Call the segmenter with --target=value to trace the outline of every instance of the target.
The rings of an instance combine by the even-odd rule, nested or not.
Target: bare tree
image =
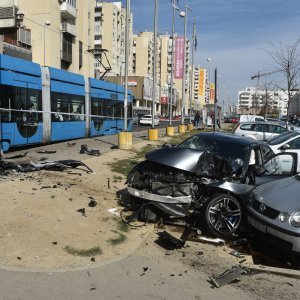
[[[300,67],[300,58],[298,49],[300,42],[298,39],[293,45],[285,45],[281,42],[277,43],[278,44],[270,43],[273,47],[273,51],[266,51],[274,60],[278,67],[283,73],[285,77],[287,88],[282,90],[286,90],[288,95],[287,110],[287,120],[289,120],[289,109],[291,101],[293,96],[293,92],[298,88],[298,78]]]
[[[274,100],[275,99],[271,96],[275,94],[274,93],[272,90],[274,89],[274,85],[272,81],[270,81],[264,80],[262,84],[262,91],[263,93],[261,99],[262,99],[261,104],[260,116],[261,115],[262,115],[266,118],[268,113],[270,113]]]

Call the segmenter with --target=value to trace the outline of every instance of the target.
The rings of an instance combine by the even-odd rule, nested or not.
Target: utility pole
[[[194,87],[194,58],[195,44],[196,28],[195,19],[193,22],[193,26],[192,49],[192,60],[191,64],[192,66],[191,70],[190,83],[190,109],[189,118],[189,122],[192,123],[192,98]]]
[[[217,85],[217,68],[215,68],[215,96],[214,111],[214,131],[216,130],[217,124],[218,109],[217,106],[218,98],[217,100],[218,95],[217,90],[218,86]]]

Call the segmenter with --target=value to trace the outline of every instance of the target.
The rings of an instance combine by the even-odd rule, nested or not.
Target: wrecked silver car
[[[269,146],[261,142],[229,134],[217,132],[211,132],[194,135],[175,147],[161,148],[146,154],[146,160],[135,166],[128,175],[127,184],[127,189],[130,195],[134,196],[135,202],[139,208],[137,213],[144,218],[158,219],[162,217],[167,219],[181,217],[188,223],[192,222],[194,226],[199,227],[210,235],[225,238],[230,236],[238,230],[242,222],[246,201],[249,195],[256,185],[295,174],[296,170],[296,158],[291,154],[285,153],[283,161],[281,154],[275,155]],[[282,162],[286,160],[286,165],[282,166]]]

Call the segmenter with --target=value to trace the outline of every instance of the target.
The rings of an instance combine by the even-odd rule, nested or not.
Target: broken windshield
[[[208,151],[227,159],[231,161],[238,159],[239,158],[245,163],[249,149],[248,145],[239,143],[235,143],[231,141],[217,140],[209,139],[199,135],[195,135],[178,145],[179,148],[187,148],[194,149],[202,151]]]

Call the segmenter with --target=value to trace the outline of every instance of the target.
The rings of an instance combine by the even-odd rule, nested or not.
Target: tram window
[[[123,117],[123,103],[119,101],[116,101],[115,110],[115,116],[119,118]]]
[[[116,109],[115,104],[116,106],[116,101],[114,100],[110,100],[106,99],[104,103],[105,107],[105,116],[110,117],[116,117]]]
[[[14,109],[13,104],[13,91],[12,87],[4,85],[0,85],[0,104],[1,108],[8,109]],[[11,111],[6,111],[4,110],[0,112],[1,114],[1,122],[13,122],[13,112]]]
[[[84,120],[84,116],[81,115],[84,114],[84,103],[82,97],[71,96],[70,107],[71,112],[72,114],[70,120],[73,121],[82,121]]]

